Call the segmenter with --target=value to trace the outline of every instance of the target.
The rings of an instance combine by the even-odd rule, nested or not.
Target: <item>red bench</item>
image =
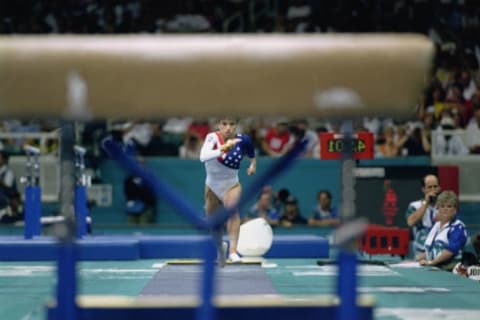
[[[359,251],[370,255],[379,254],[399,255],[403,258],[409,255],[409,230],[404,228],[392,227],[387,227],[379,225],[369,225],[364,236],[359,241]]]

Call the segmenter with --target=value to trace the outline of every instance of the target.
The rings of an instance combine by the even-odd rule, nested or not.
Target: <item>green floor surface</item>
[[[359,292],[374,295],[376,303],[376,320],[425,319],[480,319],[480,282],[475,282],[449,273],[428,268],[415,268],[362,265],[359,269],[358,288]],[[55,295],[56,272],[54,263],[36,262],[0,262],[0,298],[3,303],[0,306],[0,320],[45,320],[44,305],[48,298]],[[162,261],[156,260],[83,262],[78,264],[78,292],[81,294],[137,296],[159,269],[153,266]],[[273,259],[268,262],[276,263],[278,267],[265,269],[274,286],[279,293],[284,295],[335,294],[336,269],[334,265],[317,266],[315,259]]]

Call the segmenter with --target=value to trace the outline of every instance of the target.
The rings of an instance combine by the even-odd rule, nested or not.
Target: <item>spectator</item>
[[[203,144],[196,135],[186,134],[186,137],[184,142],[179,148],[179,152],[180,158],[185,159],[198,159],[200,155],[201,148]]]
[[[416,125],[406,137],[406,140],[399,141],[399,147],[402,151],[402,155],[407,156],[424,156],[429,154],[431,149],[430,138],[428,131]]]
[[[181,158],[186,159],[198,159],[200,155],[200,151],[203,144],[206,136],[210,131],[210,127],[207,121],[200,121],[196,120],[191,123],[185,132],[185,136],[183,144],[179,148],[179,154]]]
[[[395,139],[395,126],[388,126],[383,129],[383,136],[379,139],[377,147],[377,156],[383,158],[387,158],[394,157],[398,156],[399,152],[398,146]]]
[[[337,209],[332,206],[332,196],[329,190],[320,190],[317,195],[317,205],[313,208],[313,212],[312,217],[308,220],[308,224],[312,226],[326,226],[324,227],[333,226],[337,226],[340,222],[340,221]]]
[[[290,134],[288,128],[288,123],[284,121],[279,121],[276,125],[268,130],[266,134],[262,143],[262,150],[265,154],[270,156],[277,157],[284,155],[288,150],[288,144],[290,140]]]
[[[290,128],[290,134],[289,148],[292,148],[296,141],[306,140],[307,142],[303,156],[307,158],[320,158],[319,145],[320,144],[318,134],[314,131],[308,128],[308,123],[305,119],[301,119],[293,122]]]
[[[278,212],[281,213],[285,211],[286,202],[287,200],[290,196],[290,192],[287,188],[283,188],[278,191],[274,193],[273,205]]]
[[[272,194],[268,192],[262,192],[259,196],[256,203],[252,207],[249,212],[245,220],[255,219],[260,217],[265,219],[271,226],[277,226],[279,223],[279,214],[277,210],[273,207],[272,202]]]
[[[179,156],[179,147],[176,143],[171,141],[165,138],[165,133],[160,123],[152,123],[152,135],[150,140],[148,144],[144,150],[142,154],[145,156]]]
[[[132,122],[128,122],[123,125],[123,141],[125,145],[131,142],[135,145],[136,150],[143,156],[147,152],[148,146],[152,138],[153,131],[151,123],[147,122],[138,122],[136,123]]]
[[[480,103],[474,106],[474,115],[466,129],[466,141],[468,149],[471,154],[480,154]]]
[[[435,146],[434,150],[435,150],[436,155],[463,155],[468,153],[468,150],[465,146],[462,140],[459,135],[452,132],[457,128],[453,119],[448,116],[443,116],[440,122],[440,126],[437,130],[435,140],[434,139]]]
[[[124,179],[124,193],[127,201],[126,204],[126,212],[129,223],[136,225],[142,225],[154,223],[156,220],[156,213],[157,199],[155,194],[150,185],[144,180],[140,176],[130,175]],[[140,163],[144,161],[139,158]]]
[[[419,259],[420,255],[424,253],[424,248],[425,240],[435,221],[435,217],[437,213],[437,208],[435,207],[436,197],[440,191],[440,187],[438,179],[435,175],[427,175],[421,180],[422,186],[423,199],[414,201],[410,203],[406,211],[406,218],[407,224],[411,229],[412,227],[414,247],[417,259]]]
[[[9,158],[9,154],[1,149],[0,154],[0,223],[12,223],[23,219],[23,213],[21,207],[21,198],[16,185],[16,178],[13,170],[8,166]]]
[[[407,155],[407,151],[404,147],[404,145],[408,139],[409,138],[407,125],[399,125],[397,129],[397,133],[396,142],[399,152],[399,155],[403,156]]]
[[[291,227],[295,225],[305,225],[308,223],[307,219],[302,216],[299,208],[297,199],[292,196],[289,196],[286,201],[285,209],[280,218],[280,225],[286,227]]]
[[[463,222],[459,220],[457,216],[458,208],[458,199],[456,195],[453,191],[443,191],[438,197],[436,204],[438,208],[438,220],[430,231],[425,242],[425,253],[420,255],[420,265],[436,266],[448,271],[452,271],[453,267],[461,260],[464,247],[468,238],[466,228]]]

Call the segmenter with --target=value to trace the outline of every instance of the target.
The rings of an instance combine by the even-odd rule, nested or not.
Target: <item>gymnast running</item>
[[[230,117],[222,117],[218,123],[218,130],[207,135],[201,149],[200,160],[205,163],[206,175],[205,200],[205,210],[207,215],[212,215],[217,211],[221,204],[227,208],[231,208],[236,205],[240,198],[241,192],[241,186],[239,182],[238,172],[242,158],[246,155],[250,158],[250,163],[247,170],[247,175],[253,175],[256,171],[256,161],[254,147],[252,142],[249,136],[244,134],[236,134],[237,121]],[[238,210],[228,218],[226,225],[230,243],[228,259],[233,263],[240,263],[241,259],[237,252],[237,247],[240,224],[240,218]],[[226,259],[226,253],[223,247],[223,227],[213,231],[214,238],[217,246],[219,265],[223,266]]]

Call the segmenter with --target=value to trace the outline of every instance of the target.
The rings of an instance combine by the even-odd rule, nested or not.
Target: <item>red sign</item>
[[[391,184],[390,180],[385,180],[384,183],[385,195],[384,193],[383,213],[386,219],[385,224],[388,226],[392,226],[394,221],[394,219],[397,214],[399,210],[398,205],[398,199],[397,195],[395,191],[391,186]]]
[[[328,160],[337,160],[343,158],[343,150],[344,144],[343,135],[332,133],[320,133],[320,143],[321,151],[320,158]],[[359,132],[353,136],[352,142],[353,150],[353,158],[357,160],[366,159],[373,159],[374,155],[374,137],[373,133],[369,132]]]

